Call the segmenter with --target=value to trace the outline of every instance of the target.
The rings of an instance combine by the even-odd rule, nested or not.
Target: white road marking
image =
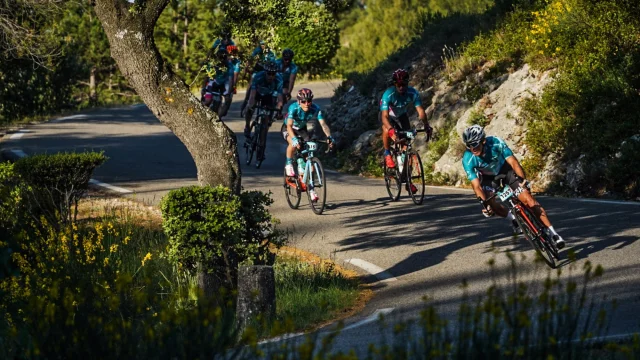
[[[541,196],[536,196],[536,198],[553,198],[571,201],[585,202],[596,203],[606,204],[623,205],[631,205],[640,206],[640,202],[634,201],[624,201],[606,200],[592,199],[570,198],[557,197],[545,196],[539,195]]]
[[[142,103],[140,104],[138,104],[130,105],[129,108],[134,109],[144,107],[146,107],[146,104]]]
[[[20,130],[10,136],[10,139],[18,139],[22,138],[25,134],[31,132],[30,130],[22,129],[24,130]]]
[[[426,185],[428,189],[429,188],[433,188],[438,189],[449,190],[465,192],[473,192],[473,190],[471,189],[460,188],[454,187],[438,186]]]
[[[340,172],[338,171],[327,169],[325,169],[325,173],[336,174],[340,174]]]
[[[374,264],[373,264],[361,259],[354,258],[345,260],[345,262],[351,264],[360,268],[375,276],[382,282],[386,282],[397,281],[397,279],[391,274],[385,270]]]
[[[75,114],[77,115],[72,115],[58,118],[50,121],[54,123],[60,122],[65,120],[78,119],[89,117],[87,115],[83,114]]]
[[[25,157],[28,155],[25,152],[19,149],[12,149],[11,152],[12,152],[17,156],[21,158]]]
[[[289,333],[291,334],[286,334],[269,339],[268,339],[258,342],[259,345],[285,340],[293,338],[300,336],[305,335],[305,333]]]
[[[99,181],[94,179],[90,179],[89,183],[106,188],[117,192],[125,194],[128,193],[132,193],[132,191],[127,189],[105,183]]]
[[[377,309],[373,314],[366,318],[360,321],[350,325],[342,329],[342,331],[348,330],[351,329],[365,325],[378,320],[381,314],[382,315],[386,315],[392,312],[395,308],[384,308],[382,309]]]

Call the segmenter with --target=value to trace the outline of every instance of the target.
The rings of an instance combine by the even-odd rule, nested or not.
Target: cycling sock
[[[558,235],[555,230],[553,226],[549,226],[548,229],[552,234],[553,235]]]
[[[515,220],[515,216],[510,212],[512,211],[509,211],[507,217],[508,220]]]
[[[293,159],[291,158],[286,158],[286,165],[292,165],[293,163]]]
[[[384,154],[384,156],[390,155],[391,154],[389,149],[385,149]]]

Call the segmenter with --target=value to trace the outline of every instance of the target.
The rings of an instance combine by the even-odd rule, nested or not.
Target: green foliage
[[[255,191],[245,192],[238,196],[222,186],[214,187],[207,186],[203,187],[193,186],[170,191],[163,199],[161,205],[164,220],[163,227],[170,240],[168,254],[170,259],[184,269],[193,274],[202,271],[219,274],[224,278],[227,270],[233,274],[237,271],[237,266],[242,263],[271,265],[275,259],[269,249],[270,245],[281,246],[285,240],[281,232],[274,229],[274,220],[265,208],[272,203],[270,195]],[[227,278],[228,282],[236,278],[234,274],[231,279]]]
[[[483,127],[484,127],[489,124],[489,120],[481,110],[473,110],[470,114],[468,120],[468,124],[471,125],[479,125]]]
[[[342,34],[341,38],[342,46],[339,50],[333,64],[339,73],[346,74],[353,72],[365,73],[373,69],[390,56],[420,37],[427,24],[446,15],[457,13],[473,14],[483,12],[495,2],[491,0],[474,1],[470,0],[450,1],[433,0],[426,2],[414,0],[410,1],[390,1],[367,1],[365,10],[358,10],[344,17],[341,24]]]
[[[295,55],[294,61],[299,68],[300,73],[308,72],[312,74],[316,74],[326,69],[329,65],[331,60],[340,46],[339,39],[339,30],[332,15],[326,10],[324,6],[318,6],[309,2],[293,1],[289,3],[289,8],[296,8],[295,11],[300,13],[300,19],[304,21],[290,26],[282,26],[278,28],[277,32],[279,40],[278,47],[282,49],[286,48],[290,48],[294,51]]]
[[[18,186],[19,182],[18,178],[14,170],[14,164],[7,162],[0,162],[0,239],[4,238],[8,238],[9,233],[18,225],[18,219],[22,206],[22,192],[20,187]]]
[[[64,223],[74,220],[76,215],[74,208],[87,189],[89,181],[95,168],[104,163],[108,159],[103,153],[88,152],[84,153],[60,153],[53,155],[42,154],[23,158],[17,161],[14,166],[15,173],[26,186],[22,192],[27,199],[30,214],[37,219],[41,216],[45,216],[50,223],[57,223],[58,218]]]

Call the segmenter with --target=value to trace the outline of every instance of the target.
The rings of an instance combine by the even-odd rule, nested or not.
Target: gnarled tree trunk
[[[224,185],[239,193],[241,182],[241,173],[238,157],[236,137],[228,127],[220,121],[216,114],[207,110],[191,92],[182,79],[174,73],[170,66],[164,62],[155,44],[153,34],[156,21],[170,0],[137,0],[135,5],[122,0],[95,0],[95,9],[109,40],[111,52],[121,71],[153,114],[183,142],[195,161],[198,180],[201,185]]]

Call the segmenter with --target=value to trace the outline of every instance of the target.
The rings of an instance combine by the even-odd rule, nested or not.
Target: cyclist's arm
[[[426,114],[422,106],[423,105],[417,105],[416,108],[419,118],[422,122],[424,124],[425,128],[428,128],[429,126],[429,122],[428,122]]]
[[[287,131],[289,135],[289,140],[290,138],[293,142],[294,137],[296,137],[293,129],[293,120],[292,118],[288,118],[287,121]]]
[[[330,137],[331,135],[331,131],[329,126],[325,120],[319,119],[319,123],[321,126],[323,130],[323,131],[327,137]]]
[[[515,156],[514,157],[513,155],[506,158],[506,162],[511,166],[517,176],[523,179],[526,179],[525,173]]]
[[[292,91],[294,86],[295,81],[297,74],[295,73],[291,73],[289,79],[288,93],[291,94]]]
[[[282,93],[279,93],[277,97],[277,109],[282,109],[283,107],[283,97]]]
[[[486,197],[484,192],[482,189],[480,181],[478,178],[471,180],[471,182],[472,188],[477,197],[481,198],[482,200],[486,200]]]
[[[248,105],[250,109],[251,108],[255,105],[256,99],[255,99],[257,91],[256,89],[250,89],[250,94],[249,101]]]

